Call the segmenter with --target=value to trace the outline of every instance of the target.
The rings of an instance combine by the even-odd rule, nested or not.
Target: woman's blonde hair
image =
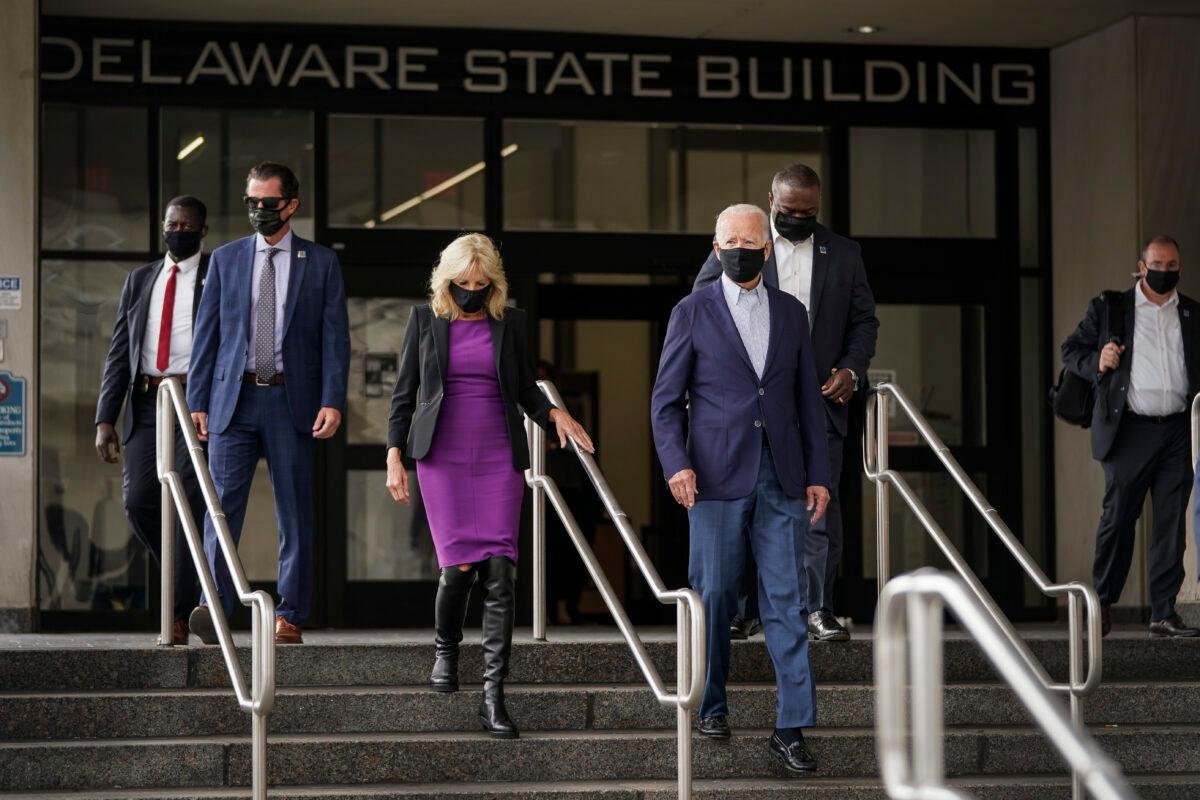
[[[430,301],[433,312],[438,316],[454,320],[462,316],[461,310],[451,295],[450,286],[453,281],[469,272],[473,265],[478,265],[485,278],[490,281],[492,289],[485,306],[488,315],[496,319],[503,319],[507,301],[508,285],[500,255],[491,239],[485,235],[477,233],[461,234],[442,250],[430,277]]]

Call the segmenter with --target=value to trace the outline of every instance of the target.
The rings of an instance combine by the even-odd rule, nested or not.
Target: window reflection
[[[209,233],[205,241],[205,251],[252,233],[242,201],[248,171],[257,163],[268,160],[283,163],[294,171],[301,183],[300,206],[292,221],[292,228],[302,237],[312,239],[314,235],[314,190],[312,112],[271,109],[239,110],[216,110],[192,108],[164,108],[161,113],[161,206],[175,196],[187,194],[198,196],[207,205]]]
[[[347,473],[347,579],[354,581],[403,581],[436,579],[440,574],[415,470],[409,472],[409,484],[412,500],[408,506],[395,502],[385,487],[386,471],[353,470]]]
[[[41,241],[45,249],[142,251],[148,249],[150,219],[147,162],[147,111],[140,108],[46,104],[43,108],[41,143]]]
[[[711,232],[716,214],[731,203],[752,202],[765,207],[772,174],[785,165],[799,160],[826,173],[824,133],[819,129],[801,128],[546,121],[505,121],[504,141],[517,149],[504,163],[504,227],[511,229],[607,231]]]
[[[850,199],[852,236],[913,236],[991,238],[995,236],[995,193],[994,132],[990,130],[879,128],[852,128],[850,132]]]
[[[147,608],[147,554],[133,537],[123,512],[121,466],[99,462],[94,447],[94,418],[102,368],[108,348],[121,288],[128,272],[138,264],[114,262],[50,260],[43,262],[41,281],[41,375],[39,455],[40,508],[37,576],[39,608],[57,610],[122,610]]]
[[[484,152],[482,120],[356,116],[330,116],[329,180],[330,184],[329,221],[331,226],[391,227],[478,228],[484,225]]]

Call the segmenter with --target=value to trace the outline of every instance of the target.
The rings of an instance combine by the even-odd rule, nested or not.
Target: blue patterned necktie
[[[255,366],[256,380],[261,383],[271,380],[276,374],[275,359],[276,289],[274,255],[279,252],[279,248],[270,247],[266,251],[266,258],[261,274],[255,324]]]

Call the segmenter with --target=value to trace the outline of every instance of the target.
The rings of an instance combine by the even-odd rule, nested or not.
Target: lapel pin
[[[1183,309],[1182,313],[1184,318],[1190,318],[1190,311],[1187,309]]]
[[[819,249],[820,254],[827,254],[827,251],[826,246],[820,244]]]
[[[306,257],[306,251],[302,250],[301,250],[297,252],[297,258],[298,258],[302,259]]]

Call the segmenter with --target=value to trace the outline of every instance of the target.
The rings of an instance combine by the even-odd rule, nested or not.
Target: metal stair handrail
[[[275,700],[276,668],[274,631],[275,605],[271,595],[261,590],[251,591],[210,474],[205,456],[186,405],[182,385],[178,378],[167,378],[160,384],[156,401],[156,466],[162,494],[161,592],[162,596],[160,646],[171,646],[174,598],[173,571],[175,514],[179,517],[210,613],[239,707],[252,714],[252,796],[254,800],[267,800],[266,742],[267,719]],[[251,688],[247,690],[230,628],[218,596],[216,584],[204,553],[202,536],[192,515],[180,475],[175,469],[175,426],[177,421],[185,441],[193,469],[215,529],[217,541],[240,602],[252,608],[252,632]]]
[[[876,738],[881,778],[888,795],[896,800],[965,800],[969,795],[945,786],[943,707],[943,611],[946,606],[968,632],[1071,768],[1082,787],[1100,800],[1135,800],[1137,796],[1115,765],[1085,730],[1079,729],[1062,708],[989,609],[959,577],[927,568],[893,578],[881,590],[876,615],[874,648],[876,699]],[[908,730],[909,695],[905,688],[911,676],[912,731]]]
[[[675,707],[677,711],[677,762],[679,799],[688,800],[692,797],[691,711],[699,705],[706,678],[706,646],[704,610],[699,594],[690,588],[668,590],[651,561],[627,516],[620,506],[592,455],[571,438],[570,444],[617,529],[622,541],[659,602],[677,605],[677,655],[675,692],[668,690],[628,615],[555,483],[545,472],[545,431],[527,416],[525,423],[530,453],[530,467],[525,473],[526,483],[532,488],[533,570],[533,635],[535,640],[546,641],[546,532],[545,499],[549,499],[599,591],[656,699],[662,705]],[[566,409],[561,397],[551,381],[539,381],[537,385],[555,407]]]
[[[880,595],[890,575],[890,507],[888,487],[894,487],[940,550],[1029,668],[1047,690],[1066,692],[1070,699],[1071,715],[1077,727],[1082,727],[1082,699],[1099,685],[1102,675],[1101,614],[1099,598],[1093,587],[1080,582],[1053,584],[966,473],[925,419],[895,383],[883,382],[872,387],[868,400],[863,452],[864,472],[876,485],[877,576]],[[1069,676],[1066,683],[1055,682],[1016,631],[957,549],[902,476],[888,467],[890,399],[902,411],[991,529],[1042,593],[1050,597],[1067,596],[1068,602]],[[1083,796],[1078,774],[1073,777],[1073,799],[1078,800]],[[1086,612],[1086,630],[1081,619],[1084,608]],[[1084,648],[1088,657],[1084,671]]]
[[[1192,456],[1191,463],[1194,470],[1200,457],[1200,392],[1193,399],[1191,406],[1190,418],[1191,420],[1191,454]]]

